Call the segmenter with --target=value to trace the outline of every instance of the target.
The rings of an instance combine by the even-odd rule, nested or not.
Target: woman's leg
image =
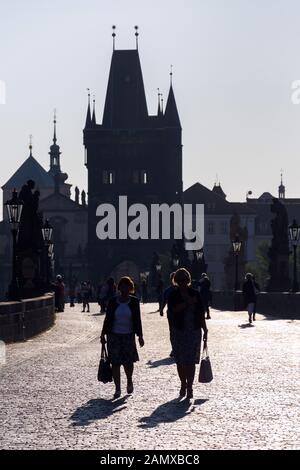
[[[185,366],[187,379],[187,385],[188,397],[191,398],[192,398],[193,392],[193,385],[195,374],[195,365],[193,364],[194,365],[189,365]]]
[[[180,379],[181,383],[180,395],[183,396],[184,396],[186,391],[187,385],[187,377],[186,370],[185,366],[181,364],[177,364],[177,369],[178,375]]]
[[[113,364],[112,367],[112,371],[113,379],[115,384],[116,392],[120,392],[121,388],[120,370],[120,365]]]
[[[90,311],[89,301],[88,300],[86,306],[87,304],[87,312],[91,312]]]
[[[134,364],[132,363],[127,363],[129,364],[124,364],[124,368],[127,379],[127,391],[128,393],[132,393],[133,391],[133,384],[132,379],[134,367]]]

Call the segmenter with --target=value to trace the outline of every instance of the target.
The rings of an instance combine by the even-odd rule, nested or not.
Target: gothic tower
[[[90,277],[95,281],[110,275],[120,264],[126,266],[124,273],[137,277],[142,270],[149,270],[154,250],[160,254],[168,254],[173,242],[172,240],[133,240],[129,239],[101,240],[96,237],[96,226],[100,219],[96,215],[96,208],[103,203],[109,203],[118,208],[119,196],[124,195],[128,196],[128,206],[134,203],[141,203],[149,207],[151,203],[181,203],[182,195],[182,151],[181,126],[172,84],[171,83],[165,112],[159,103],[157,115],[151,116],[148,112],[138,48],[134,50],[113,50],[103,115],[102,124],[97,124],[95,113],[95,101],[92,115],[90,104],[90,93],[84,132],[85,162],[88,172],[88,250]]]

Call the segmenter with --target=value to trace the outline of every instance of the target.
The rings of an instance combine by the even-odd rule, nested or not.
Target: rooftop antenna
[[[173,72],[173,66],[171,63],[170,68],[170,86],[172,86],[172,82]]]

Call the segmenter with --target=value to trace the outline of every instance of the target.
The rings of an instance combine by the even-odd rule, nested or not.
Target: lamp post
[[[238,258],[241,248],[241,241],[240,241],[238,236],[236,236],[235,240],[232,241],[233,252],[235,257],[235,283],[234,290],[237,291],[239,287],[238,278]]]
[[[52,226],[50,224],[48,219],[46,219],[46,220],[41,230],[42,230],[42,234],[46,250],[45,271],[46,277],[45,275],[46,281],[46,285],[48,289],[49,283],[49,271],[48,267],[49,263],[49,254],[51,258],[51,256],[53,252],[53,243],[51,242],[53,230]]]
[[[156,263],[155,267],[156,269],[157,274],[161,273],[162,266],[161,265],[160,261],[159,259]]]
[[[176,254],[175,254],[172,259],[173,270],[174,268],[176,271],[179,265],[179,256]]]
[[[20,296],[18,280],[17,275],[17,246],[16,248],[17,241],[17,237],[21,216],[23,207],[23,203],[18,197],[17,191],[15,189],[12,193],[12,199],[6,202],[5,205],[7,209],[8,217],[11,228],[12,238],[13,236],[13,249],[12,272],[12,279],[11,283],[9,287],[9,300],[20,300]]]
[[[297,247],[300,236],[300,227],[297,223],[295,219],[294,218],[293,223],[293,224],[288,227],[290,240],[293,246],[294,257],[294,261],[293,272],[294,272],[293,279],[292,292],[296,292],[299,290],[299,286],[297,278]]]

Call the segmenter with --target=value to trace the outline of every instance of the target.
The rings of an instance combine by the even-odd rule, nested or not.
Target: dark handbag
[[[204,346],[202,356],[200,367],[199,376],[199,382],[204,383],[208,383],[212,381],[213,379],[212,369],[209,356],[208,354],[208,350],[207,346]]]
[[[105,344],[102,344],[101,355],[98,371],[98,381],[104,383],[112,382],[112,368],[108,358],[108,356]]]

